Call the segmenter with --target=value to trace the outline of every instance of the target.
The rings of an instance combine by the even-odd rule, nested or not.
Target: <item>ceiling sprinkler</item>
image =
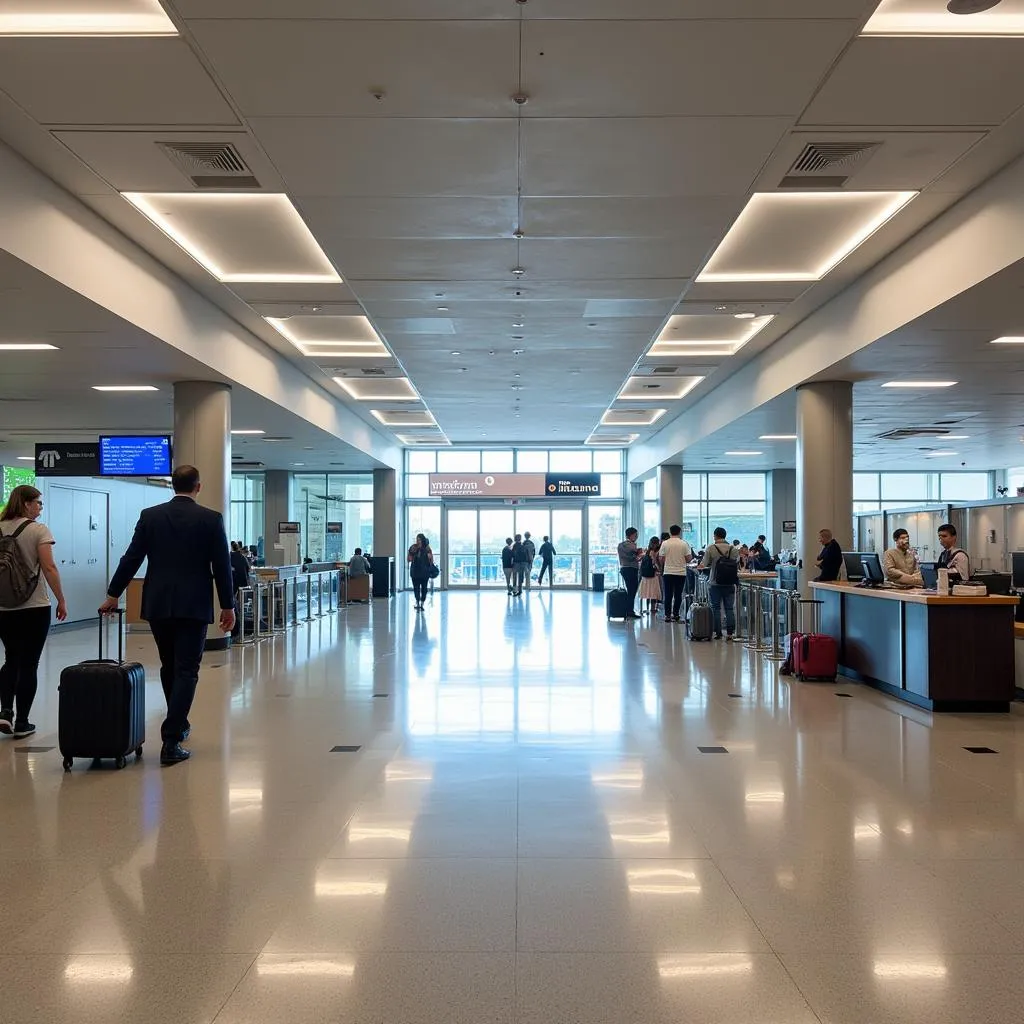
[[[992,9],[997,6],[1003,0],[948,0],[947,7],[948,12],[955,15],[970,15],[984,12]]]

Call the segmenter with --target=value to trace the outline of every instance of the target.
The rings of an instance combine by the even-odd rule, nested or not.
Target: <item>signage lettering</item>
[[[577,497],[601,496],[601,479],[599,474],[590,473],[578,474],[537,473],[511,474],[506,473],[482,474],[430,474],[428,483],[429,497],[451,499],[476,498],[498,498],[503,499]]]
[[[99,475],[99,447],[97,442],[77,443],[59,443],[35,444],[35,475],[42,477],[91,477]]]

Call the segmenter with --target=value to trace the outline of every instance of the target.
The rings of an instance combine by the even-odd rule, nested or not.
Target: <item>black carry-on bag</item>
[[[134,752],[136,760],[140,760],[145,739],[145,670],[142,664],[124,661],[123,609],[118,609],[118,656],[116,661],[103,658],[105,617],[99,616],[99,659],[81,662],[62,671],[59,684],[59,745],[65,772],[71,771],[74,758],[113,759],[118,769],[125,768],[128,755]]]

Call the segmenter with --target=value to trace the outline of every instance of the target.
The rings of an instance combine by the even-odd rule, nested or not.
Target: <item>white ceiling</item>
[[[306,358],[260,318],[264,316],[367,314],[396,357],[386,360],[389,377],[405,371],[451,440],[579,443],[594,429],[628,378],[664,365],[707,378],[651,427],[630,428],[646,440],[1024,148],[1024,39],[859,38],[878,0],[532,0],[166,0],[182,36],[168,39],[0,39],[0,136],[370,421],[370,403],[356,403],[333,380],[338,362]],[[266,192],[286,192],[345,281],[336,285],[218,284],[117,193],[191,190],[191,183],[156,149],[159,142],[232,141]],[[882,144],[850,173],[849,190],[916,190],[921,194],[821,283],[692,284],[754,191],[775,191],[806,143],[845,140]],[[643,358],[672,313],[730,316],[741,309],[777,316],[755,339],[731,357]]]
[[[0,351],[0,464],[17,465],[19,456],[33,455],[35,442],[97,438],[99,434],[170,431],[173,427],[173,383],[178,380],[218,380],[206,367],[7,254],[0,252],[0,344],[29,342],[55,344],[57,351]],[[261,429],[282,441],[266,441],[261,437],[233,437],[232,452],[248,461],[263,462],[265,469],[291,469],[298,462],[309,468],[343,472],[372,469],[377,464],[364,454],[252,391],[232,385],[232,424],[234,429]],[[93,391],[93,385],[156,385],[157,392],[112,394]]]

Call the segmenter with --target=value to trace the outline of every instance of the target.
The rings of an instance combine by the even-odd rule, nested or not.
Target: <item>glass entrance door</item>
[[[505,580],[501,564],[501,554],[506,538],[529,531],[538,553],[545,537],[549,535],[557,553],[554,562],[554,586],[579,587],[584,581],[585,521],[583,507],[550,507],[536,506],[517,508],[482,507],[470,508],[449,506],[446,510],[446,545],[447,586],[455,587],[504,588]],[[541,564],[538,556],[532,574],[535,580]]]

